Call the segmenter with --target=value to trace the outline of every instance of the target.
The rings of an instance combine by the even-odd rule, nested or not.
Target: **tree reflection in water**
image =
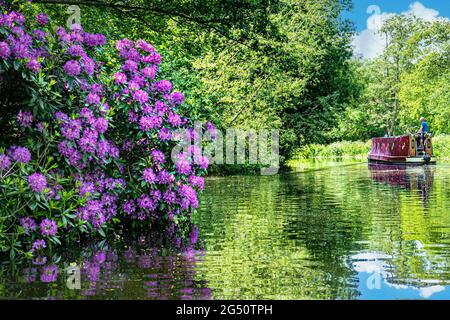
[[[392,186],[402,188],[409,191],[418,191],[418,193],[421,197],[424,207],[426,207],[431,189],[432,191],[435,166],[426,166],[414,167],[402,165],[371,164],[369,165],[369,169],[373,180],[380,183],[385,183]]]

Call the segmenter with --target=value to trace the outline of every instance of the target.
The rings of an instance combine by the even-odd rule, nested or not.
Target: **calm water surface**
[[[209,178],[195,220],[198,226],[198,236],[194,234],[189,246],[179,249],[143,239],[134,243],[114,243],[93,245],[76,252],[68,252],[38,261],[19,264],[4,263],[0,268],[0,298],[94,299],[366,299],[450,299],[450,166],[440,165],[435,167],[397,168],[359,164],[316,163],[303,172],[272,176]],[[71,289],[67,287],[68,274],[65,269],[72,263],[80,266],[81,289]]]

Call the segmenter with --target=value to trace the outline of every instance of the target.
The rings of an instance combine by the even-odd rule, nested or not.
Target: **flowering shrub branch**
[[[158,78],[158,67],[162,58],[150,44],[142,40],[123,39],[110,48],[104,35],[86,33],[80,25],[73,25],[70,30],[52,26],[47,16],[41,12],[35,19],[26,19],[23,14],[3,8],[0,18],[0,70],[2,86],[9,81],[8,76],[11,72],[21,76],[25,85],[28,103],[19,106],[9,134],[16,145],[2,145],[0,149],[0,204],[3,209],[0,218],[0,231],[5,230],[0,237],[0,246],[13,252],[23,250],[31,252],[84,237],[105,236],[107,231],[128,230],[128,226],[143,228],[158,226],[170,233],[188,231],[191,214],[198,206],[197,193],[203,189],[203,175],[207,173],[208,159],[202,156],[200,147],[192,146],[174,162],[170,157],[171,151],[177,142],[177,131],[183,129],[194,137],[193,123],[196,119],[185,116],[184,95],[172,90],[172,84],[167,80]]]

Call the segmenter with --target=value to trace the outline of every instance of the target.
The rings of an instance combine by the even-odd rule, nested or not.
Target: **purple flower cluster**
[[[8,44],[8,43],[2,41],[1,43],[0,41],[0,57],[4,60],[8,59],[11,53],[11,50],[9,45]]]
[[[30,187],[30,188],[33,192],[42,193],[47,186],[47,180],[45,176],[45,175],[38,173],[32,173],[28,178],[28,183]]]
[[[32,231],[36,230],[36,225],[35,220],[29,217],[25,217],[20,220],[21,225],[25,233],[28,234]]]
[[[32,245],[32,250],[30,251],[34,252],[42,250],[45,248],[46,248],[46,244],[44,240],[40,239],[35,241],[34,241]]]
[[[10,150],[11,156],[13,160],[18,162],[19,163],[29,163],[31,159],[31,154],[29,150],[26,147],[14,146],[10,148]]]
[[[4,154],[0,154],[0,171],[2,171],[9,168],[11,166],[11,162],[10,158],[6,155]]]
[[[40,59],[48,55],[48,48],[44,46],[47,35],[44,30],[36,29],[26,33],[24,24],[25,22],[25,17],[17,12],[13,11],[5,14],[0,14],[0,27],[5,28],[11,32],[4,41],[0,42],[0,59],[7,60],[12,57],[21,61],[26,68],[34,73],[37,73],[41,67]],[[40,13],[36,18],[36,21],[39,26],[45,26],[48,22],[48,17],[44,14]],[[35,40],[41,43],[36,45],[34,40]]]
[[[89,222],[94,229],[98,229],[104,224],[117,214],[117,208],[118,196],[105,193],[99,200],[89,200],[85,206],[77,210],[77,215],[80,220],[85,222]]]
[[[81,67],[79,62],[75,60],[68,60],[63,67],[64,71],[70,76],[74,77],[79,75],[81,72]]]
[[[150,131],[151,129],[160,128],[162,123],[162,118],[158,116],[154,115],[150,116],[142,116],[139,122],[139,126],[142,131]]]
[[[20,125],[24,127],[30,127],[33,121],[33,115],[28,111],[24,111],[20,110],[16,118]]]
[[[59,119],[61,134],[66,140],[61,141],[58,145],[58,150],[61,155],[66,158],[69,164],[82,169],[86,167],[86,163],[83,158],[88,159],[88,162],[103,163],[107,161],[109,157],[114,158],[119,158],[119,148],[112,142],[100,136],[107,132],[109,123],[107,119],[103,117],[96,117],[93,111],[87,108],[83,108],[80,113],[79,118],[75,119],[70,119],[66,114],[60,113],[54,116]]]
[[[54,282],[57,280],[59,273],[59,268],[55,265],[54,264],[52,265],[43,267],[40,277],[40,280],[44,283],[49,283]]]
[[[47,25],[49,20],[47,15],[46,15],[42,13],[41,13],[37,15],[36,20],[38,24],[43,26]]]
[[[42,235],[45,236],[55,236],[58,230],[58,228],[56,222],[47,218],[40,223],[40,230]]]

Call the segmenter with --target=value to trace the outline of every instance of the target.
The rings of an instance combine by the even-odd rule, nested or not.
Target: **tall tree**
[[[401,76],[406,69],[410,67],[411,63],[406,50],[409,38],[422,27],[423,21],[412,16],[402,15],[398,15],[388,19],[383,26],[380,31],[386,40],[386,47],[380,61],[380,66],[385,73],[382,86],[385,109],[387,115],[386,120],[386,128],[388,136],[394,135],[400,103],[399,99],[400,81]]]

